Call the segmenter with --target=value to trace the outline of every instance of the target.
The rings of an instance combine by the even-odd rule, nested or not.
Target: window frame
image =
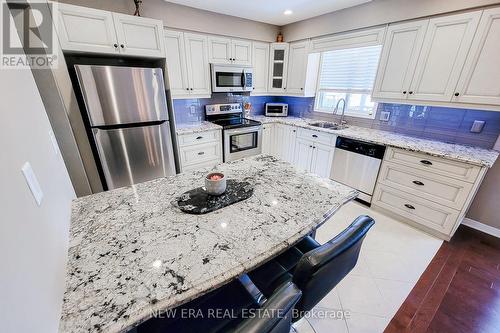
[[[321,92],[328,92],[346,94],[346,105],[349,106],[349,98],[351,94],[358,94],[371,95],[373,91],[373,86],[371,90],[358,90],[354,91],[349,89],[320,89],[321,72],[323,61],[323,57],[325,52],[353,48],[362,48],[367,46],[380,45],[382,46],[382,44],[370,44],[366,45],[361,45],[341,47],[328,50],[321,51],[320,56],[317,79],[316,85],[315,98],[314,106],[313,111],[319,114],[324,115],[333,115],[333,108],[321,108],[319,104],[321,99],[319,97]],[[367,114],[351,111],[347,107],[345,110],[345,116],[369,119],[375,119],[378,106],[378,102],[374,102],[373,110],[372,114]],[[382,48],[381,50],[378,61],[380,64],[380,59],[382,55]],[[377,73],[374,79],[374,84],[376,77]]]

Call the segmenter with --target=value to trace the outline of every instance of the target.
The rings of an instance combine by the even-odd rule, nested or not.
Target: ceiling
[[[372,1],[373,0],[248,0],[246,1],[240,0],[165,0],[169,2],[196,8],[224,14],[230,15],[281,26],[291,23],[320,15]],[[285,10],[291,10],[293,14],[287,15],[284,14]]]

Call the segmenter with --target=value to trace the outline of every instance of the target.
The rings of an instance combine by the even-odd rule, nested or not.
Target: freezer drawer
[[[168,116],[165,90],[161,68],[144,68],[109,66],[81,65],[75,65],[75,68],[91,126],[94,127],[125,124],[140,123],[168,120]]]
[[[175,167],[170,132],[169,123],[165,122],[159,125],[139,127],[133,127],[107,130],[94,128],[93,133],[108,189],[113,189],[150,180],[175,174]]]

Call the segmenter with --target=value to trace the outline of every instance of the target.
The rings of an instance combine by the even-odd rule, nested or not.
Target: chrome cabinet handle
[[[413,183],[420,186],[424,186],[424,183],[420,181],[415,180],[414,182],[413,180]]]
[[[429,165],[433,165],[433,163],[427,160],[422,160],[420,161],[422,164]]]
[[[201,136],[199,136],[195,138],[198,140],[204,138]]]
[[[199,152],[198,155],[204,155],[206,153],[202,152]]]
[[[314,134],[312,136],[313,138],[317,138],[318,136]]]
[[[415,207],[409,204],[405,204],[404,206],[409,209],[410,209],[414,210],[415,208]]]

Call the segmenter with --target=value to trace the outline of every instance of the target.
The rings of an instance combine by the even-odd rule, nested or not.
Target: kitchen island
[[[208,169],[155,180],[77,199],[73,202],[66,284],[60,327],[60,332],[124,332],[152,316],[153,311],[176,307],[219,287],[281,253],[328,220],[342,205],[356,197],[358,192],[338,183],[299,171],[289,164],[268,155],[259,155],[216,166],[217,171],[225,173],[226,178],[250,182],[254,187],[254,195],[246,200],[205,215],[192,215],[182,212],[175,204],[175,198],[188,190],[202,186]]]

